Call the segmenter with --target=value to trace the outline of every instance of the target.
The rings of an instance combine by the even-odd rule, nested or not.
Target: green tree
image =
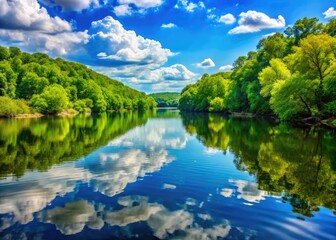
[[[0,46],[0,61],[8,59],[10,57],[10,53],[8,49],[8,48]]]
[[[306,37],[311,34],[318,33],[322,32],[323,26],[321,23],[318,23],[319,19],[315,18],[309,18],[305,17],[302,19],[300,19],[296,21],[293,27],[288,27],[285,31],[285,33],[289,36],[293,36],[295,40],[295,44],[297,45],[301,39],[305,38]]]
[[[209,111],[218,112],[223,110],[224,108],[224,101],[223,99],[219,97],[216,97],[210,101],[210,106]]]
[[[282,60],[278,59],[272,59],[270,62],[270,66],[262,70],[259,74],[259,80],[262,87],[260,92],[262,96],[267,97],[271,96],[271,93],[274,86],[276,82],[280,81],[284,81],[288,80],[291,76],[291,74],[285,63]]]
[[[12,98],[16,97],[15,96],[16,85],[17,75],[13,70],[9,62],[5,60],[0,62],[0,95],[4,96],[8,96]]]
[[[22,54],[20,49],[16,47],[9,47],[9,51],[10,55],[11,58],[20,57],[21,55]]]
[[[48,79],[43,77],[39,77],[35,72],[28,72],[22,79],[18,87],[18,95],[20,98],[29,99],[35,94],[41,94],[43,90],[49,83]]]
[[[308,87],[313,90],[310,94],[315,96],[315,100],[319,114],[321,114],[324,109],[324,106],[326,99],[327,92],[326,94],[325,82],[327,77],[334,75],[336,70],[334,62],[336,61],[336,39],[326,34],[314,34],[307,37],[300,42],[299,46],[294,48],[294,54],[290,55],[288,58],[292,71],[296,71],[302,76],[307,79],[311,80],[307,86]]]
[[[87,83],[87,87],[85,90],[85,98],[88,98],[92,100],[93,102],[93,111],[101,112],[106,111],[107,104],[103,95],[102,89],[97,83],[92,80],[89,80]]]
[[[335,18],[330,20],[329,21],[325,26],[323,29],[323,32],[331,36],[336,36],[336,20]]]
[[[61,86],[57,84],[53,84],[47,87],[46,87],[42,93],[38,95],[34,95],[31,101],[31,106],[38,111],[44,113],[52,113],[50,114],[58,113],[62,111],[68,106],[69,102],[65,89]]]

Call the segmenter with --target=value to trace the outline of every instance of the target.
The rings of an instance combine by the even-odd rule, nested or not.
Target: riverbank
[[[66,109],[61,112],[56,114],[50,114],[34,113],[15,114],[6,114],[0,115],[0,118],[16,118],[20,119],[25,118],[39,118],[45,116],[57,116],[70,117],[75,116],[80,113],[79,112],[73,109]]]

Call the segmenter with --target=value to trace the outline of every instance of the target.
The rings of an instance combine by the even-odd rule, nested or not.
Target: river
[[[297,128],[284,123],[274,123],[263,119],[231,118],[214,114],[182,114],[176,110],[159,110],[146,113],[131,112],[107,113],[89,116],[79,115],[73,118],[45,117],[37,119],[0,119],[0,239],[223,239],[336,239],[336,132],[317,128]]]

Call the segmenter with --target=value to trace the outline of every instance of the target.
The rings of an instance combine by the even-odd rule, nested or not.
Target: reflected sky
[[[0,180],[0,239],[100,239],[108,236],[114,238],[173,239],[216,239],[220,238],[243,239],[266,239],[272,236],[273,239],[293,238],[318,239],[333,239],[336,233],[335,226],[336,221],[333,211],[322,207],[311,219],[292,211],[292,205],[283,200],[284,192],[263,190],[256,181],[256,177],[247,171],[237,170],[237,156],[229,147],[225,150],[211,146],[206,146],[202,141],[210,141],[186,130],[181,118],[150,118],[145,125],[135,127],[124,134],[112,139],[105,145],[86,156],[74,161],[60,163],[43,172],[28,171],[18,179],[10,175]],[[272,146],[263,144],[257,154],[267,157],[267,149]],[[221,144],[226,147],[229,143],[226,136]],[[262,161],[263,167],[268,170],[267,161]],[[240,162],[239,168],[249,167]],[[281,159],[277,157],[276,162],[280,166]],[[276,173],[274,179],[281,179]]]

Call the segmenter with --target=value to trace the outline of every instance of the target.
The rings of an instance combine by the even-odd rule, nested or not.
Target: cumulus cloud
[[[265,196],[266,196],[270,195],[265,191],[261,190],[258,189],[258,185],[257,183],[244,180],[236,180],[230,179],[229,182],[236,186],[238,188],[237,191],[239,193],[236,198],[241,198],[249,202],[256,203],[260,202],[261,200],[265,200]],[[227,193],[229,196],[229,192],[227,189],[223,189],[223,193]]]
[[[197,74],[193,73],[186,67],[182,64],[176,64],[166,67],[158,67],[154,65],[148,65],[142,66],[140,65],[122,66],[115,68],[99,67],[95,67],[94,69],[107,75],[112,78],[116,78],[128,85],[144,91],[156,91],[160,90],[171,91],[180,91],[185,85],[193,82],[197,78]]]
[[[176,28],[177,26],[173,23],[169,23],[167,24],[163,24],[162,23],[161,28]]]
[[[229,71],[234,67],[231,65],[225,65],[223,66],[222,66],[218,69],[221,71]]]
[[[67,31],[71,31],[72,29],[70,23],[58,17],[51,17],[48,13],[46,9],[40,6],[37,0],[16,0],[10,1],[4,0],[0,0],[0,28],[4,29],[19,30],[32,30],[50,33],[55,33]]]
[[[52,7],[56,6],[60,6],[61,7],[63,11],[81,11],[85,9],[87,9],[91,7],[98,7],[99,5],[99,0],[55,0],[41,0],[39,1],[46,5]]]
[[[132,13],[132,8],[128,5],[121,5],[114,7],[114,10],[113,10],[117,17],[118,16],[124,16],[131,15]]]
[[[92,165],[90,161],[84,163],[84,168],[95,175],[92,185],[95,190],[109,196],[113,196],[122,192],[126,186],[130,183],[136,182],[139,177],[143,177],[147,174],[157,171],[163,166],[174,160],[174,158],[168,156],[168,152],[164,149],[158,150],[152,150],[147,153],[138,149],[131,149],[115,154],[111,154],[101,153],[99,160],[99,165]],[[105,174],[107,170],[109,175]]]
[[[198,66],[196,67],[203,68],[210,68],[215,66],[215,64],[212,59],[208,58],[206,59],[205,59],[200,63],[195,64]]]
[[[81,201],[70,202],[64,205],[66,207],[57,207],[53,209],[44,211],[39,214],[39,218],[42,222],[55,224],[57,229],[61,231],[64,235],[72,235],[81,232],[84,228],[86,226],[91,229],[96,230],[100,230],[104,225],[104,221],[98,216],[94,206],[85,200],[79,200]]]
[[[265,14],[261,12],[257,12],[251,10],[246,12],[242,12],[239,16],[238,26],[234,28],[229,31],[229,34],[236,34],[247,33],[258,32],[264,29],[278,28],[282,28],[285,27],[285,20],[280,14],[277,19],[271,18]]]
[[[186,0],[178,0],[178,1],[175,6],[175,8],[179,9],[183,9],[191,13],[195,11],[196,10],[205,9],[205,7],[204,2],[200,1],[198,3],[194,3],[190,1]]]
[[[85,54],[84,46],[88,41],[89,37],[87,31],[78,32],[74,32],[70,23],[57,17],[51,17],[45,8],[41,7],[39,3],[35,0],[14,0],[12,1],[0,0],[0,43],[3,45],[12,45],[14,41],[17,46],[23,49],[21,50],[32,52],[41,52],[49,54],[53,56],[64,56],[68,57],[80,54]]]
[[[178,239],[215,239],[227,237],[232,227],[226,222],[225,222],[205,228],[195,223],[195,219],[193,214],[185,209],[182,209],[171,211],[161,204],[157,203],[152,203],[148,201],[148,197],[140,196],[126,196],[118,199],[118,203],[125,207],[115,211],[106,211],[104,215],[104,220],[109,224],[113,226],[126,226],[132,223],[143,221],[147,223],[152,230],[154,236],[160,239],[165,239],[169,238]],[[206,216],[204,213],[204,219],[211,221],[211,216]]]
[[[122,192],[128,184],[136,182],[138,178],[144,177],[149,174],[158,171],[164,166],[176,159],[168,154],[168,149],[180,149],[185,147],[188,139],[188,135],[177,130],[183,128],[182,124],[177,120],[172,119],[169,125],[162,125],[162,122],[151,121],[144,127],[134,129],[122,136],[108,143],[109,149],[98,154],[93,158],[88,158],[83,160],[79,166],[83,168],[93,176],[92,185],[95,190],[105,195],[112,196]]]
[[[15,42],[17,46],[27,51],[32,52],[41,52],[55,56],[61,56],[71,58],[71,56],[85,55],[86,53],[85,44],[88,42],[89,38],[87,31],[79,32],[64,32],[56,34],[47,34],[39,32],[31,31],[9,30],[0,30],[0,43],[6,45],[10,45],[10,43]]]
[[[236,18],[230,13],[229,13],[225,15],[222,15],[218,20],[219,23],[223,23],[227,25],[230,24],[232,24],[236,22]]]
[[[95,57],[99,54],[101,62],[118,62],[131,63],[152,64],[156,64],[160,65],[166,62],[168,57],[174,55],[170,50],[162,47],[160,42],[154,40],[148,39],[136,34],[134,31],[126,30],[121,23],[110,16],[108,16],[101,20],[92,22],[89,32],[90,36],[88,47],[92,56]]]
[[[336,9],[335,11],[334,7],[330,7],[330,8],[323,13],[323,15],[326,17],[324,18],[329,18],[336,17]]]
[[[194,78],[195,74],[186,68],[184,65],[180,64],[174,64],[174,65],[167,67],[162,67],[155,70],[151,71],[149,75],[145,74],[152,80],[159,79],[168,80],[172,80],[181,81],[190,80]]]
[[[74,168],[73,163],[66,163],[60,168],[52,168],[47,172],[39,173],[39,176],[34,172],[28,172],[16,182],[10,183],[13,186],[2,189],[0,197],[0,231],[1,231],[13,225],[18,222],[21,224],[26,224],[30,222],[34,219],[34,213],[42,210],[57,196],[63,196],[67,193],[73,191],[75,187],[76,181],[87,181],[90,177],[87,172]],[[13,215],[9,219],[5,216],[9,214]],[[0,181],[5,182],[6,178]],[[69,172],[71,172],[71,176],[69,176]]]

